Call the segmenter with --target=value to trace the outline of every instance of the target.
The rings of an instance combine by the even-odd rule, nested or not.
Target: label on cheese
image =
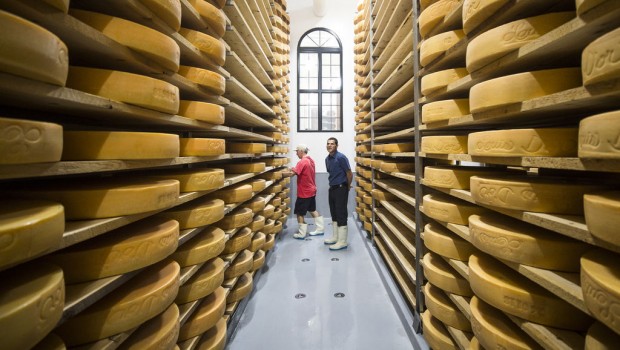
[[[248,250],[242,250],[237,256],[228,267],[225,272],[225,278],[226,280],[238,277],[247,272],[251,269],[253,263],[253,259],[254,253]]]
[[[437,255],[429,252],[423,257],[424,275],[433,285],[445,291],[455,294],[465,296],[472,296],[473,294],[468,281],[457,273],[444,259]]]
[[[473,176],[482,175],[497,174],[499,175],[506,174],[507,170],[500,168],[469,166],[426,166],[424,169],[424,185],[443,188],[460,189],[464,189],[466,190],[470,188],[470,178]]]
[[[243,250],[247,248],[251,243],[253,233],[249,228],[245,227],[234,234],[227,242],[224,250],[221,254],[229,254],[238,252]]]
[[[178,70],[178,74],[199,85],[204,88],[209,92],[215,94],[219,96],[224,94],[226,82],[224,77],[217,73],[209,70],[197,67],[187,66],[181,65]]]
[[[180,305],[203,298],[212,293],[219,287],[220,287],[224,280],[224,273],[226,265],[222,259],[218,258],[215,258],[205,263],[187,282],[186,282],[181,286],[175,300],[176,303]]]
[[[254,214],[251,209],[247,208],[242,208],[228,214],[222,219],[217,222],[216,225],[225,231],[241,227],[248,225],[252,223]]]
[[[61,125],[43,122],[0,117],[0,164],[23,164],[49,162],[55,162],[60,161],[63,149],[63,129]]]
[[[425,225],[424,230],[424,244],[429,250],[439,255],[452,259],[463,261],[467,261],[470,255],[477,251],[475,247],[471,243],[456,235],[442,226],[435,223],[430,223]]]
[[[62,160],[87,160],[140,159],[159,159],[174,158],[179,156],[179,135],[161,133],[141,132],[103,131],[65,131],[63,136],[64,142],[64,146],[62,156]]]
[[[197,156],[216,156],[225,154],[225,139],[205,138],[179,138],[180,146],[180,156],[184,157]]]
[[[469,320],[465,316],[454,304],[444,292],[430,283],[428,283],[423,287],[425,299],[425,304],[432,315],[442,322],[446,325],[463,331],[471,332],[471,325]]]
[[[213,124],[220,125],[224,124],[225,118],[225,111],[223,107],[215,104],[198,101],[181,100],[179,106],[178,114],[183,117],[202,121]]]
[[[620,227],[620,192],[617,191],[592,194],[584,194],[584,209],[585,219],[588,229],[594,238],[611,244],[620,248],[620,238],[617,232],[617,228]]]
[[[620,48],[618,48],[618,42],[620,39],[620,29],[616,29],[593,41],[583,50],[582,55],[581,67],[584,86],[600,82],[620,78],[620,63],[617,57],[620,53]]]
[[[537,128],[535,129],[516,129],[487,131],[470,133],[468,136],[468,154],[476,156],[511,157],[541,156],[544,157],[575,157],[577,154],[577,128]]]
[[[167,349],[172,349],[177,342],[179,334],[179,310],[176,304],[172,303],[165,311],[143,324],[124,341],[118,347],[119,350],[139,350],[152,348]]]
[[[482,1],[478,0],[464,0],[463,3],[462,19],[464,32],[469,33],[476,28],[482,23],[496,13],[501,8],[509,2],[509,0],[486,0]]]
[[[219,199],[199,198],[199,199],[183,204],[158,214],[156,216],[173,219],[179,222],[180,230],[199,227],[208,225],[218,221],[224,217],[225,203]]]
[[[157,179],[173,179],[179,181],[180,185],[180,192],[206,191],[220,188],[224,186],[225,176],[223,169],[193,168],[187,169],[174,169],[164,170],[160,172],[154,171],[148,173],[147,177]]]
[[[225,245],[226,239],[224,231],[216,227],[210,226],[182,245],[170,257],[177,262],[182,267],[184,267],[199,264],[217,257],[223,250]]]
[[[178,33],[186,39],[203,53],[218,66],[222,66],[225,64],[226,52],[226,48],[223,42],[205,33],[185,28],[181,28]]]
[[[226,290],[220,286],[212,293],[204,298],[200,304],[181,328],[179,334],[179,341],[183,341],[197,336],[202,334],[214,326],[223,317],[226,307]]]
[[[466,36],[462,30],[454,30],[435,35],[421,42],[420,49],[420,65],[425,66],[429,64],[444,53],[458,42]]]
[[[596,115],[582,119],[579,125],[578,150],[578,154],[580,158],[620,159],[620,125],[618,121],[620,117],[620,110]]]
[[[450,334],[442,322],[433,316],[429,310],[422,313],[422,317],[424,333],[424,337],[432,349],[458,350],[459,348],[454,342]]]
[[[218,8],[212,4],[204,0],[187,0],[195,9],[199,14],[200,16],[208,25],[206,29],[210,29],[214,32],[220,37],[224,35],[226,28],[226,17],[221,9]]]
[[[600,249],[589,251],[581,258],[581,287],[583,291],[584,301],[587,308],[595,318],[604,324],[616,333],[620,333],[620,323],[615,308],[620,301],[620,279],[617,272],[620,267],[618,260],[618,254]]]
[[[468,150],[467,147],[467,135],[445,135],[441,136],[424,136],[421,140],[421,151],[425,153],[438,154],[466,154]]]
[[[140,0],[140,2],[150,9],[154,14],[168,25],[172,29],[176,32],[180,29],[181,22],[182,10],[180,1],[176,0]]]
[[[421,91],[423,95],[427,95],[439,89],[447,87],[451,83],[460,79],[468,75],[468,71],[464,68],[454,68],[450,69],[444,70],[424,75],[421,79]]]
[[[469,216],[476,214],[482,214],[488,211],[488,210],[477,205],[466,202],[446,195],[432,194],[428,194],[423,197],[423,210],[424,214],[438,221],[462,225],[467,225]]]

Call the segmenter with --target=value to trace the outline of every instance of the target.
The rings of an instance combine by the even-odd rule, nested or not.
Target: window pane
[[[301,53],[300,56],[299,69],[300,67],[299,75],[300,73],[300,89],[318,89],[318,54],[314,53]]]
[[[335,130],[341,130],[340,109],[340,93],[322,93],[322,130],[326,131]]]
[[[318,94],[314,93],[300,93],[299,104],[300,111],[299,120],[299,130],[318,130]]]
[[[340,65],[340,54],[324,53],[322,56],[322,88],[329,90],[336,90],[341,88]]]

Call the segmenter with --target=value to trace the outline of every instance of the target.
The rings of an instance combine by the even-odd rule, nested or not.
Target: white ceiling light
[[[313,0],[313,9],[314,15],[318,17],[322,17],[325,16],[326,12],[326,0]]]

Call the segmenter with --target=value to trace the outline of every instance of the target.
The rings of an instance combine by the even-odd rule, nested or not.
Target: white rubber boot
[[[338,241],[334,244],[329,247],[330,250],[337,250],[346,249],[348,246],[347,242],[348,230],[348,226],[339,226],[338,229]]]
[[[311,237],[312,236],[324,235],[324,220],[322,216],[320,216],[315,218],[315,222],[316,228],[315,230],[308,233]]]
[[[324,244],[330,245],[335,244],[338,240],[338,226],[337,222],[332,222],[332,235],[329,239],[325,239],[324,242]]]
[[[305,239],[308,225],[304,223],[305,224],[299,224],[299,231],[293,235],[293,238],[302,240]]]

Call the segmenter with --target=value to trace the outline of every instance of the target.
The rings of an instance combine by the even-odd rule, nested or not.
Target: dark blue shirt
[[[333,155],[328,155],[325,160],[326,168],[328,172],[329,176],[329,185],[332,186],[349,183],[346,174],[351,169],[347,157],[343,153],[337,152]]]

